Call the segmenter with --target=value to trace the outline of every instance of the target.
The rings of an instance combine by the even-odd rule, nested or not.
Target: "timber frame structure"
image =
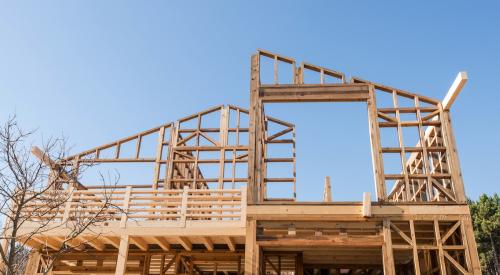
[[[481,274],[476,245],[450,118],[450,107],[467,80],[466,73],[460,73],[443,101],[354,77],[347,81],[343,73],[306,63],[297,64],[294,59],[261,50],[251,56],[250,105],[248,110],[230,105],[216,107],[69,157],[54,168],[77,167],[83,163],[149,163],[152,168],[152,176],[141,183],[116,186],[112,193],[112,202],[124,211],[111,213],[108,221],[80,236],[73,244],[78,250],[60,257],[52,269],[51,274],[357,274]],[[359,102],[367,106],[374,178],[377,201],[372,202],[368,193],[358,202],[331,202],[328,178],[323,202],[297,202],[295,187],[295,126],[291,123],[265,115],[265,104],[290,102]],[[76,214],[90,216],[106,194],[104,188],[61,178],[59,192],[69,192],[72,198],[55,214],[54,223],[64,224]],[[35,236],[27,243],[34,248],[25,274],[37,274],[44,263],[44,256],[36,251],[42,247],[57,248],[65,229],[55,226],[53,230]],[[286,163],[293,168],[288,178],[274,178],[267,175],[271,163]],[[275,198],[267,195],[270,184],[290,189],[291,197]],[[400,158],[401,171],[390,172],[383,163],[386,156]],[[290,153],[287,157],[271,155],[271,146],[288,146]],[[381,136],[384,131],[393,133],[398,145],[387,145]],[[155,148],[148,154],[144,152],[144,141],[153,138]],[[264,81],[263,64],[271,65],[270,84]],[[390,98],[390,106],[381,106],[383,96]],[[317,78],[309,83],[306,74],[314,74]],[[410,141],[404,139],[410,131],[415,137]],[[26,224],[22,229],[29,233],[31,224]],[[32,223],[44,221],[41,216]],[[127,155],[123,149],[133,148]],[[279,79],[289,79],[287,84]]]

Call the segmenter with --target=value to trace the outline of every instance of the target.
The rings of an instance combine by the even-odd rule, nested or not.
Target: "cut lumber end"
[[[332,201],[331,186],[331,181],[329,176],[326,176],[325,179],[324,187],[323,198],[323,202],[330,202]]]
[[[466,83],[468,79],[468,75],[466,71],[462,71],[457,74],[457,75],[453,83],[450,87],[445,97],[442,102],[443,109],[445,110],[449,110],[458,96],[461,91]]]
[[[368,192],[364,192],[363,195],[363,200],[362,213],[363,217],[370,217],[372,216],[371,199],[371,194]]]

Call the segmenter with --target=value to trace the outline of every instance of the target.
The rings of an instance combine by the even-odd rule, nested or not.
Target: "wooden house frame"
[[[259,49],[251,58],[250,105],[248,110],[231,105],[214,107],[204,111],[72,156],[57,164],[58,170],[70,166],[76,168],[83,163],[150,163],[153,167],[152,176],[141,183],[115,186],[111,200],[124,211],[113,213],[107,222],[80,236],[74,244],[76,251],[62,256],[52,268],[52,274],[351,274],[481,274],[476,246],[450,118],[450,107],[468,78],[465,73],[460,73],[443,101],[358,78],[346,79],[343,73],[306,63],[296,64],[294,59]],[[265,115],[264,104],[291,102],[361,102],[367,106],[374,179],[377,201],[372,202],[368,193],[358,202],[336,202],[330,200],[329,179],[325,185],[324,202],[296,202],[295,126],[291,123]],[[63,224],[77,213],[91,215],[93,205],[98,206],[105,194],[104,188],[68,180],[62,177],[58,192],[69,192],[71,199],[56,215],[55,222]],[[53,230],[35,236],[27,243],[35,249],[57,247],[65,228],[55,226]],[[289,178],[268,177],[268,163],[290,163],[294,168]],[[292,196],[287,198],[270,198],[266,192],[270,184],[279,184],[291,189]],[[399,173],[385,173],[384,161],[385,155],[399,156],[402,169]],[[37,274],[44,261],[43,254],[33,252],[25,274]],[[267,149],[275,144],[290,144],[290,157],[273,157]],[[144,139],[152,136],[156,139],[154,154],[145,156],[141,150]],[[386,146],[381,136],[383,129],[392,129],[399,146]],[[261,81],[263,60],[272,62],[272,83]],[[413,144],[405,143],[403,132],[413,128],[417,142]],[[381,94],[392,98],[392,106],[379,106],[376,101]],[[204,125],[204,117],[216,114],[219,125]],[[307,84],[306,73],[316,74],[317,79]],[[125,157],[122,148],[131,145],[135,149]],[[202,165],[215,165],[209,176]],[[289,84],[278,81],[286,73]],[[82,202],[87,203],[84,209],[74,206]],[[26,224],[22,230],[29,232],[31,224]],[[288,71],[280,71],[283,65],[290,67]]]

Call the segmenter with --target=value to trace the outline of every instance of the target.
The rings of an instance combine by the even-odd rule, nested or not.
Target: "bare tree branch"
[[[92,240],[78,242],[84,232],[89,232],[90,228],[107,220],[110,213],[122,211],[112,201],[113,191],[119,179],[116,175],[114,178],[101,176],[101,183],[105,186],[103,195],[93,198],[94,203],[89,206],[88,199],[73,198],[76,191],[85,188],[78,181],[79,174],[94,163],[88,161],[84,163],[73,162],[69,163],[65,160],[67,151],[66,138],[51,139],[43,142],[42,148],[35,151],[42,154],[37,157],[31,153],[31,145],[27,142],[33,135],[34,131],[25,132],[19,127],[15,115],[0,127],[0,222],[3,226],[0,232],[0,274],[5,275],[23,274],[30,254],[30,246],[39,243],[38,252],[43,254],[41,271],[45,274],[51,271],[53,264],[61,255],[76,250],[75,243],[85,244]],[[56,229],[64,229],[65,234],[57,247],[42,244],[44,234]]]

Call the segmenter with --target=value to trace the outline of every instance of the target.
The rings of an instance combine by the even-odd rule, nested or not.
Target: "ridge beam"
[[[468,77],[467,72],[463,71],[458,73],[453,83],[450,87],[445,97],[442,102],[443,109],[445,110],[449,110],[456,99],[468,80]]]

